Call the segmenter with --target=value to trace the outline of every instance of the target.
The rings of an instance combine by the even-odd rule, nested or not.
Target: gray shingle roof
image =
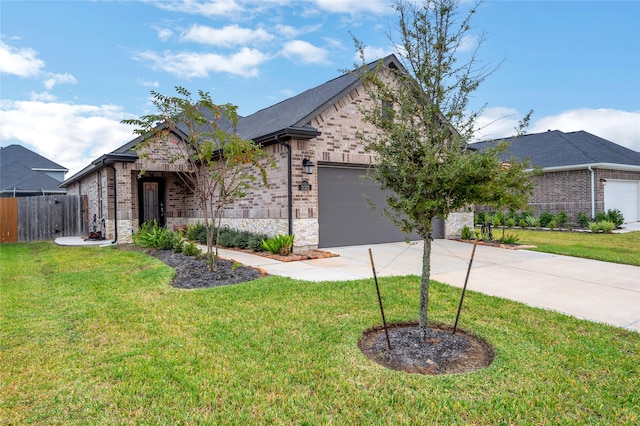
[[[529,134],[517,137],[500,139],[511,143],[509,150],[502,158],[506,160],[513,156],[520,160],[529,158],[533,166],[540,166],[544,168],[594,164],[610,164],[636,166],[640,166],[640,153],[629,149],[597,136],[584,131],[569,132],[567,133],[557,130],[533,134]],[[471,144],[475,148],[482,149],[497,142],[497,140],[492,140]]]
[[[69,170],[52,161],[30,150],[19,145],[10,145],[0,149],[0,192],[13,193],[55,193],[66,192],[59,188],[60,181],[50,176],[42,170],[52,171],[64,173]]]
[[[17,162],[31,168],[57,170],[66,172],[68,169],[22,146],[13,144],[2,148],[0,148],[0,167],[10,163]]]
[[[345,95],[360,83],[358,76],[353,73],[346,73],[340,76],[285,100],[241,119],[236,129],[242,138],[256,140],[263,136],[270,135],[289,128],[311,131],[315,130],[311,125],[311,120],[322,111]],[[387,66],[392,62],[399,67],[400,63],[394,55],[390,55],[382,59]],[[366,65],[370,68],[374,67],[378,61]]]

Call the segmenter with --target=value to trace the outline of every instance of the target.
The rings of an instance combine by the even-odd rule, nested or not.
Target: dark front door
[[[155,220],[161,226],[165,226],[164,185],[164,179],[141,179],[139,182],[139,207],[140,205],[139,218],[140,224],[147,222],[151,222]]]

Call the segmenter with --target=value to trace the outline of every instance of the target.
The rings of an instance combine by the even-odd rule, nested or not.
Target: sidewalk
[[[469,278],[468,289],[500,297],[594,321],[606,323],[640,332],[640,267],[630,266],[523,250],[511,250],[478,245]],[[324,250],[340,255],[339,257],[295,262],[283,262],[235,251],[219,249],[220,257],[234,260],[243,264],[261,268],[270,274],[284,276],[307,281],[337,281],[373,278],[368,250],[371,247],[378,277],[410,275],[421,275],[422,261],[422,241],[413,244],[395,243],[329,248]],[[435,240],[432,248],[431,265],[431,278],[458,287],[463,286],[473,245],[449,240]]]

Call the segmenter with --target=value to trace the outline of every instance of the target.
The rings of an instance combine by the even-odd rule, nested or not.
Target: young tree
[[[406,232],[415,231],[424,239],[419,322],[422,340],[427,338],[431,248],[430,228],[435,217],[446,218],[448,214],[475,204],[511,202],[523,198],[533,189],[523,165],[513,161],[510,168],[504,168],[498,154],[505,150],[504,143],[480,153],[469,145],[480,111],[468,112],[470,96],[494,69],[481,66],[476,56],[482,37],[472,52],[461,52],[469,41],[470,21],[478,6],[473,6],[463,17],[458,16],[459,0],[426,0],[420,3],[399,0],[394,4],[399,16],[399,41],[395,47],[405,70],[384,68],[381,63],[374,68],[361,67],[359,71],[372,100],[372,107],[363,110],[364,119],[378,127],[379,132],[361,135],[368,150],[375,153],[377,162],[370,176],[394,194],[387,198],[388,206],[384,213]],[[356,40],[356,44],[363,58],[363,45]],[[512,194],[508,197],[502,195],[508,187]]]
[[[138,119],[123,120],[123,123],[136,126],[134,133],[142,136],[142,141],[135,147],[142,158],[148,157],[149,148],[163,150],[164,156],[174,163],[182,163],[186,170],[179,175],[197,198],[203,213],[207,237],[207,258],[211,270],[215,270],[218,254],[217,250],[219,233],[213,236],[213,229],[219,229],[224,207],[246,195],[246,191],[259,177],[266,186],[266,170],[261,161],[265,156],[264,151],[251,140],[244,140],[234,131],[238,121],[237,106],[230,104],[216,105],[207,92],[199,91],[199,100],[194,102],[189,91],[181,87],[176,87],[177,96],[168,96],[152,91],[152,101],[159,113],[142,116]]]

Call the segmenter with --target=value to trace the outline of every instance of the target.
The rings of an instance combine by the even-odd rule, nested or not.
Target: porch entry
[[[165,180],[162,178],[143,178],[138,180],[139,212],[139,224],[156,220],[159,226],[165,226]]]

